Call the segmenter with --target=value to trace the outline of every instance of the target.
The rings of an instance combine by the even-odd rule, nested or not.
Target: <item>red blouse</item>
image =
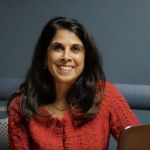
[[[19,108],[20,97],[16,97],[11,104],[9,115],[9,133],[10,149],[15,150],[108,150],[109,141],[110,133],[118,140],[121,130],[130,125],[132,126],[139,125],[139,123],[134,114],[129,107],[127,103],[123,97],[117,89],[111,84],[107,82],[105,90],[105,96],[100,105],[99,111],[95,118],[81,127],[76,129],[71,113],[68,111],[65,113],[62,119],[53,118],[43,106],[40,107],[41,112],[44,112],[50,116],[46,118],[41,116],[34,115],[34,119],[30,120],[27,124],[19,124],[18,122],[22,119],[20,113],[20,106]]]

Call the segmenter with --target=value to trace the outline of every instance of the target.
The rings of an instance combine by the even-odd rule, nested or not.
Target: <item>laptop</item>
[[[146,124],[148,125],[143,125],[131,127],[129,127],[123,130],[118,143],[117,150],[150,150],[150,124]]]

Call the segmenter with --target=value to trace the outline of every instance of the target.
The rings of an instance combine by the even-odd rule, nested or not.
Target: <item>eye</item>
[[[78,53],[82,50],[82,47],[79,45],[73,45],[71,49],[73,52]]]
[[[55,51],[61,51],[65,48],[61,45],[62,44],[56,43],[51,45],[51,49]]]
[[[63,46],[59,44],[56,45],[52,48],[57,51],[59,51],[63,50]]]

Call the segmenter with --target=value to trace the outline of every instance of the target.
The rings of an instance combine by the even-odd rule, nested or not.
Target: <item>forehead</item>
[[[57,31],[51,42],[52,43],[58,42],[63,43],[78,44],[83,45],[82,41],[80,39],[75,33],[70,31],[66,29],[61,29],[57,30]]]

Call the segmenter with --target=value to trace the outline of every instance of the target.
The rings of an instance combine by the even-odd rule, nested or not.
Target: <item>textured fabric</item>
[[[109,145],[109,138],[111,133],[118,141],[121,130],[128,126],[132,126],[139,125],[139,123],[136,117],[123,97],[117,89],[111,84],[107,82],[105,90],[105,95],[100,105],[99,111],[94,119],[79,128],[76,128],[71,114],[69,111],[66,112],[61,120],[52,117],[45,108],[44,106],[39,107],[41,111],[49,115],[50,116],[46,118],[41,116],[34,115],[34,119],[30,120],[27,124],[22,124],[18,123],[21,119],[20,111],[19,107],[20,97],[17,97],[13,100],[9,114],[9,135],[10,145],[11,149],[16,150],[31,150],[29,149],[38,150],[107,150]]]

